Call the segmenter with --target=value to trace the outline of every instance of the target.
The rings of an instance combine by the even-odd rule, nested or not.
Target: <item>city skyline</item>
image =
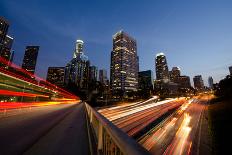
[[[154,73],[154,57],[160,51],[164,52],[167,58],[169,68],[175,66],[179,66],[184,74],[192,77],[199,74],[202,75],[205,83],[207,85],[206,79],[211,75],[216,83],[229,73],[228,68],[231,64],[232,57],[231,50],[230,41],[232,37],[229,28],[232,24],[228,19],[232,13],[230,9],[231,3],[215,3],[199,2],[190,7],[190,4],[185,3],[181,3],[181,8],[171,2],[169,2],[167,9],[162,2],[145,3],[140,10],[146,10],[147,12],[138,11],[135,15],[132,13],[125,14],[121,20],[117,19],[121,15],[120,11],[126,8],[130,3],[123,1],[123,6],[117,8],[115,3],[111,3],[103,7],[109,14],[112,8],[113,13],[112,18],[104,13],[98,9],[92,10],[97,13],[90,14],[82,8],[77,12],[71,4],[80,4],[79,2],[66,4],[64,8],[62,3],[52,4],[48,2],[48,8],[42,7],[43,12],[36,9],[37,5],[41,6],[44,2],[39,3],[35,2],[26,5],[26,0],[19,3],[15,2],[2,1],[1,8],[2,12],[1,15],[10,21],[9,34],[15,38],[15,42],[12,49],[15,50],[15,63],[21,65],[24,50],[26,45],[35,44],[41,46],[36,72],[39,75],[45,78],[48,66],[64,66],[70,60],[73,49],[73,44],[76,39],[82,39],[85,43],[85,50],[94,65],[98,66],[98,68],[106,68],[109,74],[110,58],[110,53],[112,49],[112,35],[120,29],[124,30],[134,37],[137,41],[140,70],[152,70]],[[59,23],[58,19],[55,15],[61,16],[65,23],[62,27]],[[70,9],[73,15],[66,18],[64,12]],[[49,6],[54,5],[54,13],[49,13]],[[153,11],[152,6],[159,7],[157,16],[155,15],[156,11]],[[139,3],[135,2],[131,9],[139,8]],[[84,6],[89,6],[85,3],[80,3]],[[96,22],[95,26],[89,26]],[[106,26],[103,24],[106,19]],[[192,12],[187,12],[189,8]],[[76,23],[71,19],[76,19]],[[220,30],[216,27],[221,26]],[[131,18],[130,22],[126,20]],[[200,19],[195,17],[201,16]],[[28,10],[24,10],[26,6]],[[32,13],[28,14],[32,9]],[[16,13],[20,11],[22,14]],[[41,28],[41,31],[36,30]],[[116,22],[110,22],[111,20]]]

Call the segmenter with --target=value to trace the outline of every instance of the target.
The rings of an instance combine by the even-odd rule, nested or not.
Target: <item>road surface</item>
[[[169,117],[158,126],[156,127],[139,140],[139,143],[144,146],[147,150],[153,154],[158,155],[162,154],[166,155],[171,154],[169,155],[192,154],[204,154],[206,155],[211,153],[209,148],[208,150],[203,147],[202,143],[207,145],[211,145],[207,142],[208,138],[207,126],[202,127],[204,116],[204,111],[208,97],[198,97],[200,98],[195,98],[191,100],[187,103],[182,106],[178,111]]]
[[[180,106],[187,101],[186,100],[185,98],[175,98],[177,99],[172,99],[159,102],[155,102],[151,101],[152,102],[141,102],[118,106],[110,107],[98,110],[101,114],[111,121],[118,127],[128,134],[130,136],[134,136],[150,124],[159,118],[163,115],[167,113],[167,112]]]
[[[48,154],[89,154],[89,146],[85,115],[84,104],[66,104],[47,106],[40,107],[36,107],[29,109],[23,109],[20,113],[20,110],[11,111],[6,117],[0,117],[0,154],[9,155],[20,154],[26,154],[30,155],[41,154],[45,155]]]

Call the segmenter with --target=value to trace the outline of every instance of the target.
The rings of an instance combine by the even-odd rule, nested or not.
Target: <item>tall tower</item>
[[[5,60],[9,61],[11,57],[11,50],[13,42],[13,38],[8,35],[6,35],[5,40],[4,38],[2,49],[0,53],[0,56],[4,58]]]
[[[22,68],[33,74],[34,74],[36,65],[37,59],[39,48],[39,46],[27,46],[25,52],[23,61]]]
[[[194,76],[193,81],[194,81],[194,85],[195,89],[202,90],[204,89],[204,83],[201,75],[196,75],[198,76]]]
[[[208,79],[209,88],[213,89],[213,79],[211,75]]]
[[[81,57],[79,56],[83,54],[83,46],[84,42],[81,40],[76,40],[76,44],[74,53],[73,58]]]
[[[107,79],[108,81],[107,76],[107,70],[103,69],[100,69],[99,72],[99,81],[103,84],[107,85]]]
[[[68,63],[67,64],[65,68],[65,84],[66,86],[74,84],[79,88],[82,89],[87,89],[88,85],[89,75],[89,67],[90,63],[87,56],[85,54],[84,56],[83,47],[84,42],[81,40],[77,40],[75,45],[75,49],[74,54],[72,60]]]
[[[123,31],[118,31],[113,37],[113,49],[111,53],[111,61],[110,76],[111,74],[110,80],[111,88],[113,93],[118,90],[125,92],[123,93],[130,91],[137,91],[138,87],[138,77],[139,65],[137,53],[137,49],[136,40],[131,37]]]
[[[0,17],[0,54],[3,47],[3,44],[5,40],[5,38],[7,34],[9,26],[9,22],[5,19],[2,17]]]
[[[164,54],[165,53],[158,53],[156,56],[155,60],[156,74],[156,79],[159,80],[169,81],[169,72],[166,58]]]

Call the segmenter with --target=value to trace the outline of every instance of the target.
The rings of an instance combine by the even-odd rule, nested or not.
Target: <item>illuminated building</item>
[[[96,66],[90,66],[89,69],[89,78],[90,80],[97,81],[98,70]]]
[[[8,30],[9,26],[9,22],[5,19],[2,17],[0,17],[0,52],[1,52],[3,47],[3,43],[5,40]]]
[[[123,31],[118,31],[113,37],[113,49],[111,53],[111,58],[110,79],[110,84],[112,91],[113,94],[118,91],[122,91],[124,93],[131,91],[137,91],[138,87],[138,77],[139,65],[137,53],[137,49],[136,40],[131,37]]]
[[[66,86],[75,84],[78,88],[83,89],[87,89],[88,87],[89,74],[89,70],[90,62],[89,63],[88,58],[85,54],[84,56],[83,47],[83,43],[85,43],[81,40],[77,40],[76,42],[73,59],[66,65],[65,70],[65,84]]]
[[[81,40],[76,40],[76,44],[75,51],[74,50],[73,58],[76,58],[81,56],[82,54],[83,56],[83,46],[84,42]]]
[[[65,68],[66,67],[50,67],[48,68],[47,77],[47,81],[60,87],[63,87],[64,85]]]
[[[33,74],[34,74],[36,65],[37,59],[39,48],[39,46],[27,46],[25,52],[23,61],[22,66],[22,68]]]
[[[194,76],[193,80],[195,89],[199,90],[203,90],[204,89],[204,85],[203,80],[201,75],[196,75],[198,76]]]
[[[213,89],[213,78],[210,76],[208,79],[209,88],[212,89]]]
[[[178,76],[178,78],[177,76],[173,82],[177,83],[179,86],[179,88],[190,88],[191,86],[190,77],[188,76]]]
[[[9,61],[11,58],[11,50],[13,42],[13,38],[7,35],[6,34],[5,40],[4,38],[2,49],[0,53],[0,56]]]
[[[170,73],[169,76],[170,74],[170,79],[173,83],[175,80],[176,79],[179,77],[180,77],[181,73],[180,72],[180,68],[178,67],[173,67],[171,71],[168,73]]]
[[[169,81],[169,72],[166,58],[164,54],[165,53],[158,53],[156,56],[155,60],[156,74],[156,79],[159,80],[165,81]]]
[[[14,52],[16,51],[12,50],[10,60],[10,62],[13,62],[14,56]]]
[[[139,72],[138,77],[139,86],[139,90],[148,91],[152,91],[153,89],[153,74],[151,70],[146,70],[148,71],[143,71]]]
[[[107,71],[105,69],[101,69],[100,71],[99,69],[99,79],[100,83],[105,84],[103,85],[107,85],[107,79],[108,81],[107,76]]]

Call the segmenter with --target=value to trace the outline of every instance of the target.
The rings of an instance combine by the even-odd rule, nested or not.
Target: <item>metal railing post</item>
[[[90,123],[92,123],[93,119],[93,114],[91,109],[90,111]]]
[[[102,150],[103,146],[103,127],[101,123],[99,123],[98,136],[98,150]]]

